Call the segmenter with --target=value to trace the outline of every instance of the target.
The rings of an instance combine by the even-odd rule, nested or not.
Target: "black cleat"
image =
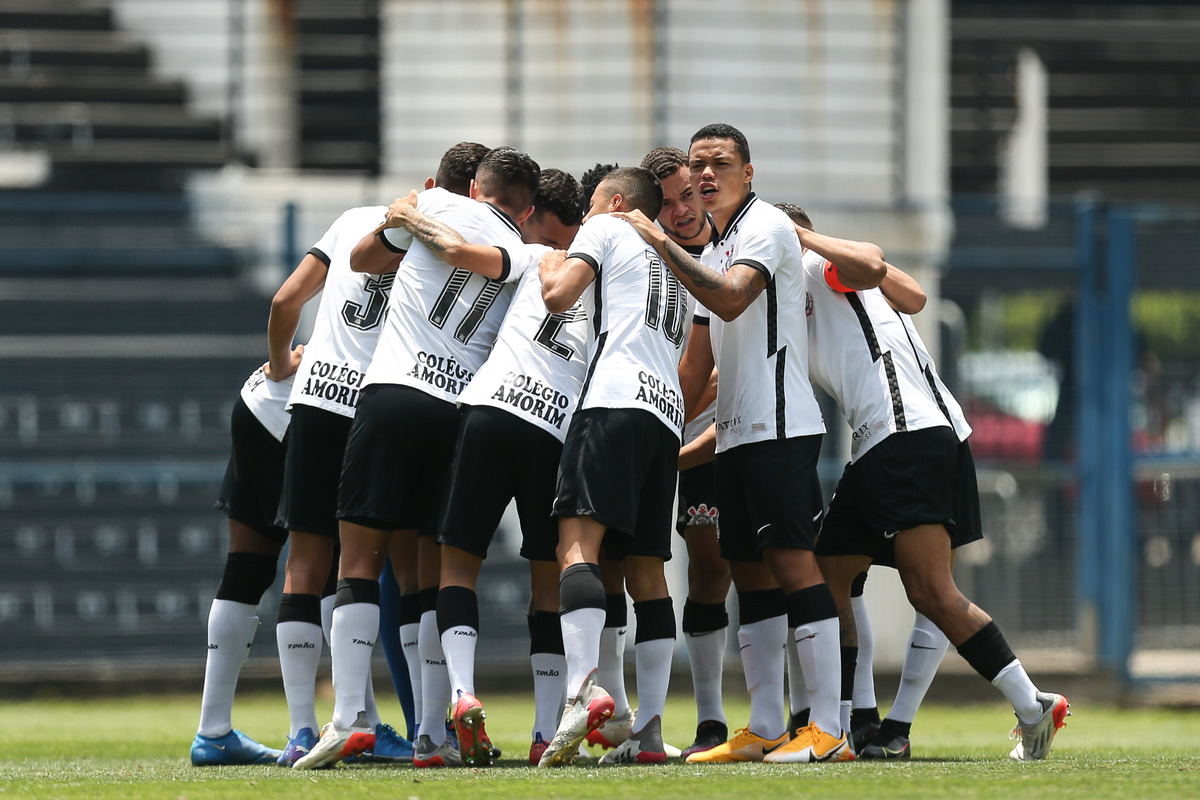
[[[681,752],[683,759],[694,753],[706,751],[724,743],[728,738],[728,729],[725,723],[715,720],[707,720],[700,723],[697,727],[695,741]]]

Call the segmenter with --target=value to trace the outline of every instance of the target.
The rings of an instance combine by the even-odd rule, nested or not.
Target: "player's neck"
[[[727,232],[728,225],[747,203],[751,195],[749,188],[739,197],[737,202],[723,208],[715,209],[710,213],[711,217],[711,223],[714,225],[719,236],[724,236]]]

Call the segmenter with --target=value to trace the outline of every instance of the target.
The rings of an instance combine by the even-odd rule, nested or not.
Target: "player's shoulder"
[[[372,205],[350,208],[343,212],[336,222],[337,226],[358,227],[369,224],[373,227],[381,222],[386,215],[388,207],[384,205]]]

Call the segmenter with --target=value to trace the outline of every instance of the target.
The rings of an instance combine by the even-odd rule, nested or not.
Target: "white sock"
[[[457,698],[459,692],[475,695],[474,672],[476,644],[478,635],[476,629],[470,626],[454,626],[441,634],[441,643],[446,662],[451,691],[450,695],[452,699]]]
[[[240,670],[248,656],[250,646],[259,623],[255,611],[257,606],[228,600],[213,599],[208,618],[208,645],[198,734],[210,737],[224,736],[232,730],[232,706]]]
[[[373,730],[381,724],[382,720],[377,706],[373,688],[373,671],[369,667],[367,675],[364,698],[364,708],[366,716],[366,720]]]
[[[789,703],[789,716],[810,708],[811,704],[811,694],[805,681],[803,669],[800,663],[797,648],[793,646],[785,646]],[[787,632],[786,644],[790,645],[795,639],[795,628],[789,628]]]
[[[738,631],[739,647],[751,703],[749,729],[752,733],[767,739],[777,739],[785,733],[786,725],[782,717],[781,699],[783,695],[787,617],[782,614],[777,616],[741,626]]]
[[[662,717],[669,684],[671,666],[675,640],[664,638],[635,643],[635,664],[639,705],[638,716],[639,730],[655,716]]]
[[[366,703],[365,696],[374,644],[378,635],[379,625],[379,606],[374,603],[352,603],[338,606],[334,609],[331,626],[331,642],[333,677],[335,700],[333,719],[335,726],[341,728],[350,727],[357,719],[359,713],[365,711]]]
[[[911,723],[929,688],[949,645],[948,639],[929,619],[918,613],[909,640],[909,645],[906,651],[900,682],[895,701],[887,714],[887,718],[900,722]]]
[[[403,654],[407,663],[408,671],[412,688],[414,707],[414,716],[418,723],[422,716],[423,705],[420,663],[420,658],[418,648],[419,623],[401,625],[399,631]]]
[[[1018,659],[1015,659],[999,671],[992,682],[1004,695],[1012,705],[1019,719],[1026,724],[1032,724],[1045,712],[1036,696],[1037,690]]]
[[[841,700],[839,704],[839,720],[842,731],[851,731],[851,714],[853,706],[851,700]]]
[[[726,720],[723,709],[722,692],[723,662],[728,636],[728,627],[723,627],[717,630],[698,634],[686,634],[685,639],[688,652],[697,710],[697,723],[713,719],[725,724]],[[639,677],[639,703],[641,694],[641,686]]]
[[[627,626],[617,627],[605,627],[601,630],[597,668],[597,681],[614,699],[615,715],[621,715],[630,708],[625,683],[625,647],[627,635]]]
[[[421,614],[418,648],[421,660],[420,664],[423,712],[421,718],[420,735],[428,735],[434,746],[440,746],[446,739],[445,717],[450,698],[450,687],[445,658],[437,629],[435,609]]]
[[[336,605],[336,594],[323,596],[320,601],[320,609],[323,633],[327,644],[331,644],[333,612]]]
[[[540,733],[546,742],[550,741],[557,728],[559,715],[562,709],[566,669],[565,659],[563,655],[547,653],[537,653],[530,656],[534,682],[535,718],[530,738],[535,738]]]
[[[841,734],[840,694],[841,662],[839,621],[835,616],[798,626],[795,631],[795,644],[811,699],[810,721],[830,735],[837,736]]]
[[[853,693],[853,708],[872,708],[877,706],[873,675],[873,656],[874,648],[873,633],[865,599],[861,596],[851,598],[851,604],[857,632],[858,648]]]
[[[563,636],[566,668],[566,698],[573,698],[577,696],[582,685],[588,674],[597,667],[600,657],[600,641],[606,615],[605,609],[588,607],[560,614],[560,624]],[[607,685],[599,683],[605,690],[611,692]]]
[[[286,621],[276,624],[276,634],[282,678],[290,719],[289,738],[295,737],[302,728],[310,728],[315,735],[320,732],[320,726],[315,713],[315,682],[323,646],[322,628],[314,623],[295,621]]]

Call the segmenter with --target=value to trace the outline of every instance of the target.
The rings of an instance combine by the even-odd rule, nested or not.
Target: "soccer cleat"
[[[337,728],[333,722],[328,723],[323,727],[320,738],[308,753],[294,762],[293,769],[314,769],[332,765],[351,756],[358,755],[373,748],[376,736],[374,730],[366,721],[365,712],[359,712],[358,717],[352,725],[346,728]]]
[[[1071,715],[1070,706],[1065,696],[1038,691],[1036,696],[1043,709],[1042,715],[1033,723],[1026,725],[1018,720],[1018,724],[1010,733],[1010,738],[1020,737],[1020,740],[1010,753],[1010,758],[1019,761],[1043,760],[1050,752],[1050,747],[1057,730],[1066,725],[1066,717]]]
[[[539,731],[535,736],[530,748],[529,755],[529,764],[532,766],[537,766],[542,756],[548,745]]]
[[[855,760],[855,756],[850,746],[849,738],[844,731],[838,738],[823,731],[814,723],[810,723],[788,742],[766,754],[763,760],[768,763],[811,763],[849,761]]]
[[[880,729],[880,721],[869,721],[861,724],[857,727],[852,727],[850,734],[851,745],[856,754],[860,753],[873,739]]]
[[[294,737],[289,737],[288,742],[281,754],[276,761],[276,766],[287,767],[292,767],[297,760],[310,752],[319,739],[312,728],[304,727],[298,731]]]
[[[706,720],[697,725],[695,741],[681,752],[685,758],[693,753],[707,751],[724,743],[728,738],[728,729],[726,723],[716,720]]]
[[[273,764],[281,755],[281,751],[261,744],[250,738],[235,728],[229,733],[219,737],[208,737],[197,733],[191,745],[190,754],[192,764],[196,766]]]
[[[661,718],[656,715],[638,731],[630,735],[624,742],[601,758],[598,763],[602,765],[663,763],[668,759],[661,733]]]
[[[415,748],[412,761],[414,767],[423,768],[458,766],[462,765],[461,755],[455,743],[448,739],[440,745],[435,746],[429,736],[424,734],[419,736]]]
[[[393,727],[385,723],[381,723],[374,728],[376,737],[374,747],[356,756],[347,757],[344,762],[348,764],[365,763],[396,763],[411,762],[413,754],[413,744],[395,731]]]
[[[555,734],[539,760],[538,767],[564,766],[572,761],[590,732],[594,731],[614,715],[614,702],[611,696],[595,683],[597,671],[593,669],[585,679],[577,695],[566,706]]]
[[[777,739],[767,739],[750,732],[748,728],[741,728],[727,741],[709,749],[691,754],[685,759],[690,763],[762,762],[767,754],[788,741],[788,735],[785,733]]]
[[[911,758],[911,749],[909,737],[902,734],[897,734],[886,739],[878,734],[860,750],[856,751],[857,758],[864,760],[907,760]]]
[[[626,741],[630,737],[636,718],[636,710],[631,708],[619,715],[615,714],[597,729],[589,733],[586,740],[588,745],[597,745],[604,749],[611,749],[617,747]]]
[[[453,710],[453,721],[457,736],[459,749],[463,764],[467,766],[490,766],[492,762],[492,746],[484,727],[485,711],[479,700],[471,694],[460,692]]]

